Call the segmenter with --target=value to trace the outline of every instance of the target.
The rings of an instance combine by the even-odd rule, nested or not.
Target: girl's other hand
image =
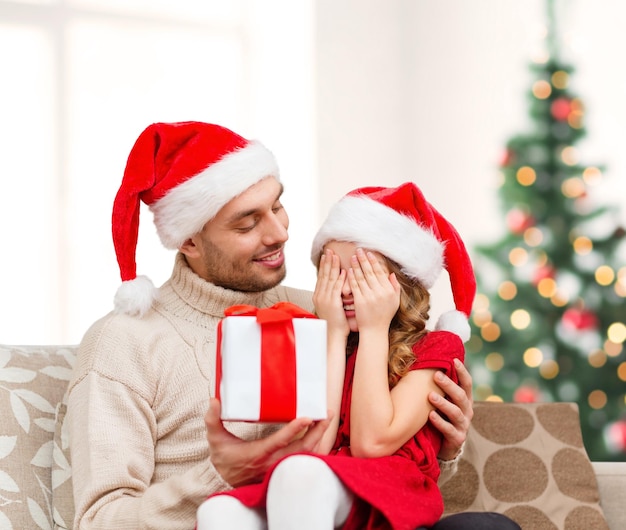
[[[317,315],[321,318],[327,321],[329,334],[336,330],[343,336],[348,336],[349,330],[348,322],[344,311],[342,297],[342,288],[346,278],[346,271],[341,269],[339,257],[329,249],[325,249],[321,257],[318,271],[318,275],[313,297],[313,301]]]

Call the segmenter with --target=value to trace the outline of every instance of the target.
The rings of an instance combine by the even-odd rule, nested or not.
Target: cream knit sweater
[[[74,529],[159,529],[193,530],[197,506],[211,493],[230,488],[211,464],[204,422],[210,392],[213,394],[216,326],[225,308],[237,304],[249,304],[265,308],[283,299],[312,311],[310,292],[280,286],[262,293],[248,294],[219,288],[201,279],[190,270],[183,256],[178,254],[171,278],[161,287],[151,310],[141,319],[112,313],[99,320],[89,329],[80,345],[77,362],[69,389],[68,416],[76,514]],[[276,429],[275,425],[252,424],[231,422],[226,425],[230,431],[245,439],[257,439]]]

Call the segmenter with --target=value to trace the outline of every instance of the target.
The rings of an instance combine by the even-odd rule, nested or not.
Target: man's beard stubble
[[[251,260],[244,263],[240,262],[228,261],[226,256],[218,246],[210,242],[205,242],[205,266],[211,282],[220,287],[236,291],[247,292],[261,292],[274,287],[284,280],[286,273],[286,267],[284,264],[279,268],[274,270],[274,276],[269,278],[258,276],[253,273],[254,264]],[[273,249],[269,248],[262,253],[264,254],[280,250],[280,245]]]

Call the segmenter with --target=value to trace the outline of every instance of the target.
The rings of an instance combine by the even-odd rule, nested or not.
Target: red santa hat
[[[115,311],[142,316],[151,305],[154,295],[154,286],[146,276],[137,276],[135,256],[138,236],[140,200],[150,207],[161,243],[168,249],[177,249],[190,237],[201,231],[206,222],[213,218],[223,206],[255,183],[268,176],[279,178],[278,166],[272,153],[259,142],[245,139],[227,128],[207,123],[189,121],[174,123],[156,123],[147,127],[138,138],[129,155],[122,182],[114,201],[112,217],[112,234],[122,282],[115,296]]]
[[[464,243],[456,230],[424,197],[415,183],[407,182],[395,188],[377,187],[366,187],[353,190],[335,204],[314,238],[311,254],[312,261],[317,266],[324,245],[331,240],[352,242],[365,248],[377,251],[399,264],[405,274],[419,281],[425,288],[430,289],[443,269],[448,271],[456,309],[442,314],[436,327],[456,333],[466,342],[470,336],[469,317],[476,290],[476,283],[472,265]]]

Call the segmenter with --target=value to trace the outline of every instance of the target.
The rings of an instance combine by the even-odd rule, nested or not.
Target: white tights
[[[292,530],[296,527],[300,530],[322,530],[338,528],[345,522],[352,506],[353,496],[325,463],[318,458],[306,455],[294,455],[283,460],[275,469],[269,482],[266,503],[267,521],[262,510],[256,510],[246,507],[235,498],[228,495],[220,495],[210,498],[200,505],[197,512],[197,530]]]

